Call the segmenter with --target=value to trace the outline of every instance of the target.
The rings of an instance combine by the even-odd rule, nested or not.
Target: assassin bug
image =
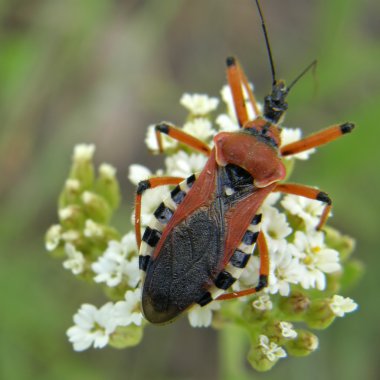
[[[284,81],[277,80],[266,28],[258,0],[256,0],[268,53],[272,74],[272,93],[264,98],[264,112],[260,112],[245,75],[237,60],[232,57],[227,58],[227,78],[233,97],[234,106],[240,129],[235,132],[220,132],[214,138],[213,149],[198,139],[167,123],[158,124],[155,128],[158,143],[162,153],[161,134],[165,134],[208,156],[208,160],[202,172],[186,178],[172,177],[158,177],[139,182],[135,202],[135,227],[137,243],[140,248],[139,267],[145,275],[142,293],[142,308],[146,319],[152,323],[161,324],[169,322],[196,304],[203,306],[214,300],[226,300],[255,293],[267,286],[270,262],[265,237],[260,231],[261,215],[259,209],[266,197],[272,192],[286,193],[321,201],[325,206],[317,228],[322,229],[331,208],[331,200],[326,193],[314,188],[298,184],[282,183],[286,176],[286,169],[281,159],[325,144],[351,131],[355,126],[351,123],[336,124],[301,140],[281,147],[280,129],[279,125],[288,107],[285,99],[294,83],[317,62],[312,63],[287,87]],[[156,210],[142,237],[140,229],[141,206],[142,196],[145,191],[163,185],[176,185]],[[243,271],[253,253],[256,243],[260,258],[259,282],[254,288],[235,292],[227,292]],[[243,93],[244,89],[257,116],[255,120],[249,120]]]

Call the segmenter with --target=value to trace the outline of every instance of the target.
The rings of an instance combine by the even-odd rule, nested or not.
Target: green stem
[[[219,337],[219,349],[220,371],[220,378],[223,380],[247,380],[250,378],[245,370],[244,362],[248,351],[247,343],[248,339],[243,329],[237,327],[232,325],[226,325],[220,330]]]

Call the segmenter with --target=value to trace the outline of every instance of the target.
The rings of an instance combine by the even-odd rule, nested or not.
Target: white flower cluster
[[[116,332],[118,327],[128,326],[134,324],[141,327],[143,318],[140,309],[140,304],[141,292],[139,288],[134,291],[127,291],[125,295],[125,301],[120,301],[115,303],[109,302],[104,305],[99,309],[92,305],[88,304],[83,304],[73,318],[75,325],[71,327],[67,330],[67,335],[70,341],[73,345],[75,351],[82,351],[87,349],[92,346],[95,348],[102,348],[106,346],[114,333]]]
[[[130,232],[124,236],[120,242],[111,240],[108,244],[108,247],[102,256],[99,257],[97,261],[92,264],[92,269],[95,274],[94,281],[98,283],[105,283],[109,287],[114,287],[125,281],[129,287],[133,288],[137,286],[140,278],[138,268],[138,258],[136,254],[137,248],[134,233]]]
[[[263,216],[262,229],[266,237],[270,254],[270,266],[269,287],[252,304],[253,308],[259,311],[271,310],[273,306],[269,294],[289,295],[292,285],[298,284],[305,289],[315,288],[323,291],[326,285],[326,275],[341,270],[338,252],[327,247],[324,241],[324,234],[315,230],[323,210],[322,203],[287,194],[280,202],[280,194],[271,194],[263,204],[261,210]],[[123,285],[128,289],[125,294],[125,300],[114,303],[110,302],[99,308],[85,303],[74,316],[74,325],[66,332],[76,351],[80,351],[91,347],[100,348],[106,346],[118,327],[133,324],[140,326],[143,319],[140,309],[140,300],[138,256],[134,232],[129,232],[119,241],[109,241],[108,246],[102,255],[90,265],[94,281],[111,288]],[[230,131],[239,129],[234,110],[231,92],[227,85],[221,93],[227,112],[217,115],[213,123],[210,114],[218,108],[219,99],[197,94],[193,95],[185,94],[180,101],[190,112],[189,120],[182,126],[183,130],[211,145],[213,136],[221,131]],[[132,164],[129,169],[129,179],[135,186],[140,181],[156,175],[165,175],[187,177],[202,170],[207,160],[203,154],[185,152],[177,149],[178,143],[167,136],[163,136],[163,149],[175,149],[165,159],[165,168],[154,173],[142,165]],[[143,229],[148,223],[152,214],[168,191],[166,186],[149,190],[149,196],[143,196],[141,219]],[[212,323],[213,311],[220,309],[221,303],[215,302],[203,308],[196,306],[188,313],[189,322],[194,327],[206,327]],[[234,291],[254,287],[258,280],[259,266],[259,257],[253,256],[242,276],[233,286]],[[85,262],[82,253],[76,250],[74,245],[67,243],[65,249],[67,258],[63,266],[78,275],[84,270]],[[274,342],[270,342],[267,336],[261,335],[259,341],[260,350],[271,362],[286,356],[286,352]],[[342,300],[336,296],[331,301],[331,309],[338,316],[354,310],[357,304]],[[297,129],[282,128],[282,143],[287,144],[301,138],[301,131]],[[48,234],[47,249],[52,250],[57,246],[61,232],[58,226],[54,226]],[[84,236],[95,237],[104,232],[94,221],[87,219]],[[158,150],[154,126],[149,126],[145,143],[152,152]],[[291,324],[281,321],[281,330],[284,338],[294,339],[297,335]],[[75,156],[86,159],[93,154],[93,147],[81,147],[75,150]],[[289,220],[296,217],[301,221],[303,227],[294,233]],[[250,118],[256,117],[254,110],[247,101],[247,106]],[[300,159],[307,159],[312,150],[293,157]],[[102,170],[112,175],[111,169],[105,166]]]
[[[274,205],[280,198],[279,194],[271,194],[263,204],[261,210],[263,216],[262,229],[266,237],[270,256],[270,266],[269,285],[265,291],[274,294],[278,293],[282,296],[289,296],[292,284],[299,284],[305,289],[316,288],[324,291],[326,284],[326,274],[333,273],[340,270],[339,253],[335,250],[326,247],[324,240],[324,234],[315,230],[324,207],[319,201],[300,199],[300,197],[287,194],[281,202],[284,211],[280,212]],[[249,263],[238,282],[233,285],[235,290],[254,287],[258,280],[260,262],[259,257],[254,256]],[[294,235],[288,220],[288,216],[296,215],[302,219],[304,227],[303,231],[296,231]]]

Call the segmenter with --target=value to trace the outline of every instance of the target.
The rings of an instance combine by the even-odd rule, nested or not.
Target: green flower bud
[[[92,161],[93,155],[96,147],[92,144],[80,144],[75,146],[73,156],[73,162],[70,173],[69,178],[79,180],[82,186],[82,189],[87,189],[92,187],[94,180],[94,167]]]
[[[340,232],[333,228],[325,225],[324,230],[326,234],[325,239],[326,245],[333,249],[337,250],[340,254],[340,259],[343,263],[350,257],[355,247],[355,240],[349,236],[341,234]]]
[[[58,246],[62,238],[62,228],[61,226],[56,224],[51,226],[46,233],[45,238],[45,246],[47,251],[54,251]]]
[[[84,225],[85,217],[82,210],[80,206],[76,205],[70,205],[66,207],[59,209],[58,214],[59,214],[59,218],[62,226],[65,230],[72,229],[79,229]]]
[[[128,326],[124,327],[119,326],[111,336],[110,335],[109,345],[115,348],[123,349],[123,348],[135,346],[140,343],[143,335],[143,327],[139,326],[133,324]]]
[[[112,165],[102,163],[99,168],[99,175],[95,185],[96,192],[100,195],[105,198],[111,208],[111,209],[115,209],[119,206],[120,200],[120,191],[119,184],[117,180],[115,174],[116,174],[116,170]]]
[[[330,299],[317,299],[313,300],[306,316],[305,321],[311,328],[320,329],[324,329],[328,327],[334,320],[335,316],[331,309],[330,304]]]
[[[304,293],[300,292],[294,292],[288,297],[281,297],[279,303],[279,308],[284,314],[286,318],[284,319],[295,320],[302,320],[303,317],[308,310],[310,305],[310,300]]]
[[[260,335],[257,342],[253,344],[248,354],[247,358],[250,363],[252,367],[261,372],[270,370],[277,362],[281,358],[287,357],[285,350],[274,342],[269,340],[269,338],[265,335]]]
[[[109,220],[111,215],[111,211],[109,206],[105,199],[98,195],[94,193],[89,191],[85,191],[82,195],[83,208],[88,218],[100,223],[105,223]]]
[[[76,179],[67,179],[64,186],[59,198],[59,208],[64,208],[72,204],[79,204],[80,202],[80,197],[82,190],[82,186],[80,181]]]
[[[342,289],[345,290],[356,285],[362,277],[365,271],[365,268],[363,263],[358,260],[351,260],[344,264],[343,272],[340,281]]]
[[[306,356],[308,355],[317,349],[319,344],[318,337],[310,332],[306,330],[297,330],[298,335],[295,339],[288,341],[285,345],[287,351],[289,355],[296,356]]]
[[[90,219],[86,219],[85,226],[83,232],[84,235],[87,239],[88,244],[90,244],[90,247],[96,247],[98,251],[103,251],[107,247],[109,240],[120,240],[120,236],[119,232],[115,229],[109,226],[103,224],[97,223]],[[91,251],[91,249],[85,249],[81,251]]]

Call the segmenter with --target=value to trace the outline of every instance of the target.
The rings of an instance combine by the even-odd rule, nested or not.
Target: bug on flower
[[[273,192],[292,194],[323,202],[325,206],[317,228],[322,228],[329,214],[332,201],[325,192],[305,185],[283,183],[287,171],[281,159],[325,144],[351,131],[355,126],[351,123],[336,124],[301,140],[281,147],[280,124],[287,109],[286,97],[292,87],[316,62],[311,63],[288,87],[283,80],[277,80],[265,24],[259,4],[256,0],[266,43],[273,78],[271,94],[265,97],[263,113],[261,113],[247,79],[237,60],[232,57],[227,58],[227,80],[232,93],[235,110],[240,130],[235,132],[220,132],[214,138],[214,148],[210,147],[202,141],[167,123],[161,123],[155,127],[158,144],[162,153],[162,133],[208,156],[208,160],[203,170],[186,178],[172,177],[156,177],[140,182],[137,189],[135,204],[135,227],[137,243],[140,248],[139,257],[139,266],[144,275],[142,294],[142,307],[145,318],[152,323],[159,324],[170,322],[196,304],[204,306],[213,301],[231,299],[255,293],[267,286],[270,262],[265,237],[260,230],[261,219],[260,206],[268,195]],[[157,208],[142,237],[140,220],[142,195],[145,191],[163,185],[176,185]],[[229,292],[230,287],[240,276],[254,252],[257,244],[260,260],[259,282],[253,288],[235,292]],[[249,101],[257,116],[254,120],[249,120],[244,92],[248,94]]]

